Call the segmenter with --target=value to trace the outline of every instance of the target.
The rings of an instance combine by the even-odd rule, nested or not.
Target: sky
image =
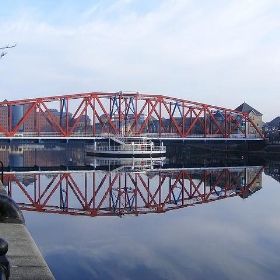
[[[280,0],[274,0],[88,0],[2,0],[0,11],[0,47],[17,43],[16,47],[8,50],[7,54],[0,60],[0,100],[11,100],[98,91],[106,92],[133,91],[145,94],[160,94],[227,108],[234,109],[245,102],[263,114],[263,121],[270,121],[279,115],[280,67]]]

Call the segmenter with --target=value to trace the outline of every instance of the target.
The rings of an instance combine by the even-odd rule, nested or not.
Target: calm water
[[[45,173],[7,173],[5,179],[12,196],[22,209],[28,209],[32,211],[23,210],[27,227],[46,260],[56,279],[280,279],[280,185],[277,179],[278,167],[266,164],[265,168],[257,163],[233,161],[227,166],[219,160],[212,160],[212,164],[193,167],[178,164],[175,169],[174,164],[159,164],[147,166],[142,162],[134,167],[108,166],[101,168],[98,164],[95,168],[108,170],[66,171],[55,170]],[[63,155],[65,161],[82,167],[84,162],[83,154],[68,152],[58,156],[57,152],[52,153],[56,159],[51,162],[59,163],[59,159]],[[44,167],[48,165],[45,156],[39,156],[37,163],[46,160]],[[37,149],[36,156],[41,153]]]

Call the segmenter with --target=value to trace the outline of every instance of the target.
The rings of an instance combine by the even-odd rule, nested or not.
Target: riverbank
[[[46,263],[33,239],[24,224],[4,223],[0,223],[0,232],[1,238],[5,239],[8,243],[9,249],[6,255],[9,261],[10,265],[10,276],[9,280],[25,280],[36,279],[53,280],[55,279]]]
[[[5,256],[8,258],[10,270],[10,280],[25,280],[36,279],[53,280],[55,279],[40,252],[24,223],[24,219],[20,210],[18,209],[16,204],[7,194],[2,182],[0,182],[0,238],[3,238],[8,244],[8,251]],[[13,211],[20,211],[19,213],[13,213]]]

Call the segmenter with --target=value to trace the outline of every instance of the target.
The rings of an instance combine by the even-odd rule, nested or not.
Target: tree
[[[12,45],[7,45],[3,47],[0,47],[0,51],[2,51],[0,54],[0,59],[7,54],[7,51],[5,50],[10,49],[16,47],[17,44],[16,43]]]

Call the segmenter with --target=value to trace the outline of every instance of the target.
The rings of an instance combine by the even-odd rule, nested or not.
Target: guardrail
[[[125,144],[123,145],[119,145],[101,146],[97,146],[95,147],[95,151],[161,151],[165,152],[166,151],[166,147],[164,146],[158,146],[147,144]]]

